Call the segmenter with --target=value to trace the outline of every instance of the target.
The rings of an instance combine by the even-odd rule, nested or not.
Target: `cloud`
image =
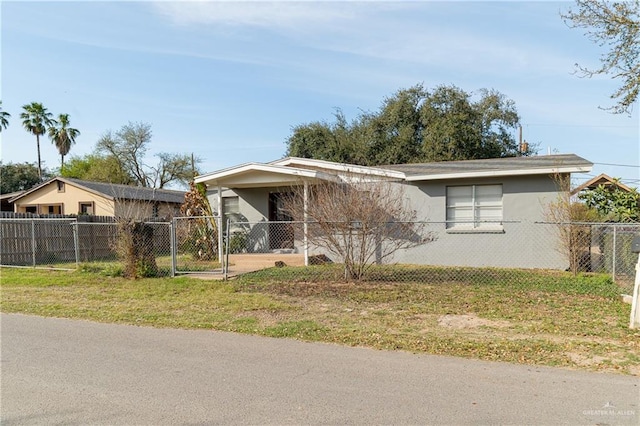
[[[508,23],[511,13],[526,19],[527,10],[509,5],[488,6],[484,4],[425,2],[313,2],[309,1],[287,2],[242,1],[238,2],[158,2],[152,3],[155,10],[175,25],[224,34],[234,37],[249,38],[264,31],[290,40],[291,44],[308,49],[302,56],[314,57],[320,52],[335,53],[350,57],[382,62],[400,62],[444,70],[466,68],[472,69],[477,73],[535,72],[546,75],[572,71],[573,63],[560,52],[550,51],[547,45],[534,39],[505,39],[503,34],[490,33],[479,21],[491,15],[505,14],[502,20]]]
[[[153,6],[159,13],[164,15],[179,25],[195,25],[200,24],[234,26],[247,26],[273,29],[271,30],[302,28],[310,26],[324,25],[355,18],[362,9],[355,3],[319,2],[304,1],[296,2],[239,1],[235,2],[203,1],[191,2],[154,2]]]

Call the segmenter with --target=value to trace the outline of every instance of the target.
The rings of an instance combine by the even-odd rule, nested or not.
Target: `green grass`
[[[273,268],[242,276],[232,281],[201,280],[187,277],[143,279],[131,281],[87,267],[75,272],[1,268],[2,311],[159,327],[212,329],[367,347],[532,364],[640,374],[640,331],[628,329],[630,305],[621,302],[618,288],[607,276],[595,275],[574,276],[558,272],[401,267],[372,268],[366,282],[347,283],[340,281],[342,270],[338,265],[303,268],[291,267]],[[445,323],[446,319],[471,321],[455,323]]]
[[[94,260],[90,262],[81,262],[77,265],[76,262],[51,262],[46,265],[39,265],[38,268],[45,270],[54,270],[56,269],[73,271],[77,269],[84,272],[92,272],[107,276],[122,276],[124,270],[121,262],[114,257],[101,260]],[[192,255],[186,254],[179,254],[176,259],[177,271],[183,271],[196,272],[217,270],[221,268],[221,263],[216,260],[202,260],[194,259]],[[170,255],[163,255],[155,258],[158,269],[158,276],[171,276],[172,259]]]

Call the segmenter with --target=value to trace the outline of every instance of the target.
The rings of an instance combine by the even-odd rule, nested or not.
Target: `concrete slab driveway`
[[[639,424],[640,381],[638,377],[611,375],[363,349],[215,332],[143,328],[17,315],[1,315],[1,421],[3,425],[36,424],[455,424],[583,424],[590,425]]]

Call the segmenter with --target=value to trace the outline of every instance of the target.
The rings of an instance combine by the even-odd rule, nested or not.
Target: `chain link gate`
[[[180,274],[224,274],[226,270],[223,247],[222,221],[219,216],[201,216],[197,217],[177,217],[173,219],[172,234],[173,246],[172,255],[172,265],[173,275]]]

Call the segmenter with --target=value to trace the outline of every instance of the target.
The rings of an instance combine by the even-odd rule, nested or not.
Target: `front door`
[[[277,192],[269,194],[269,222],[269,246],[271,250],[284,249],[294,249],[294,234],[292,224],[283,222],[292,222],[292,217],[285,213],[284,198],[291,194]]]

